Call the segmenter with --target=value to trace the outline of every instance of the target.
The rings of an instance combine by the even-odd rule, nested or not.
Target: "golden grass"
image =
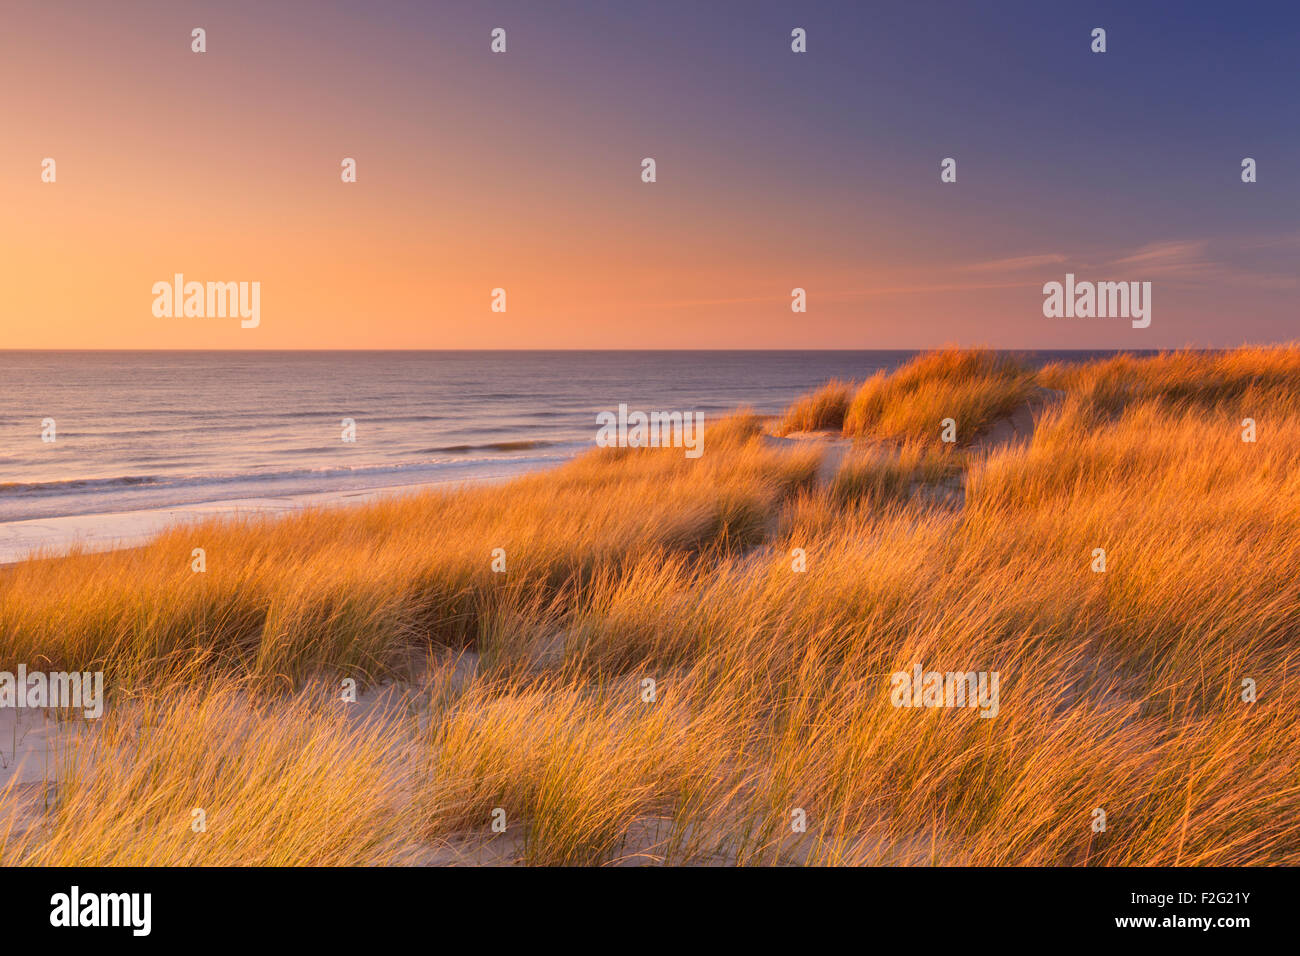
[[[1017,360],[985,350],[945,350],[925,355],[889,376],[879,373],[862,384],[854,394],[843,419],[843,433],[847,436],[940,444],[944,419],[953,419],[958,443],[965,444],[1030,397],[1032,376]]]
[[[109,717],[68,739],[47,797],[0,793],[0,863],[350,863],[506,859],[538,864],[633,862],[1242,865],[1300,862],[1300,484],[1300,348],[1118,359],[1030,372],[985,353],[940,353],[878,381],[843,428],[898,443],[854,449],[827,483],[817,483],[817,452],[773,450],[748,415],[710,432],[706,456],[692,462],[673,449],[593,453],[560,470],[499,486],[260,523],[174,531],[140,551],[33,562],[0,573],[0,664],[109,670]],[[889,674],[925,668],[1000,672],[999,713],[891,706]],[[1029,444],[964,455],[933,447],[942,416],[979,431],[1041,387],[1065,393],[1042,412]],[[406,674],[412,652],[435,655],[430,683],[368,721],[337,699],[338,677]],[[190,832],[189,810],[212,806],[205,835]],[[189,572],[192,546],[208,547],[207,576]],[[508,573],[491,574],[491,548],[506,548]],[[1258,442],[1241,441],[1242,419],[1257,421]],[[1243,680],[1256,682],[1258,701],[1243,702]],[[807,833],[790,828],[797,809],[807,815]],[[1092,570],[1096,548],[1106,550],[1105,573]],[[499,808],[507,832],[490,829]]]
[[[342,703],[307,699],[254,703],[233,684],[215,688],[177,691],[164,697],[113,709],[91,730],[67,742],[58,755],[59,771],[54,797],[44,803],[13,788],[3,795],[9,818],[0,824],[0,864],[55,866],[227,865],[346,865],[362,860],[380,865],[411,860],[409,829],[401,820],[412,774],[402,768],[413,756],[408,735],[389,723],[350,721]]]
[[[894,450],[871,447],[856,450],[841,462],[829,490],[831,498],[841,506],[860,500],[876,506],[894,502],[907,502],[920,486],[934,485],[962,474],[963,466],[956,456],[943,453],[933,446],[913,442]]]
[[[816,391],[799,399],[788,409],[777,428],[778,434],[787,435],[792,433],[842,428],[853,389],[853,384],[834,380],[827,383]]]
[[[783,498],[812,479],[816,455],[786,456],[765,449],[755,440],[756,420],[742,416],[710,430],[710,453],[697,463],[680,455],[637,454],[626,449],[601,450],[547,475],[527,477],[503,486],[390,500],[353,510],[318,510],[280,520],[217,521],[170,531],[141,549],[22,563],[6,570],[0,582],[0,670],[37,662],[47,670],[101,668],[116,687],[215,669],[290,685],[324,667],[378,677],[405,663],[407,648],[435,643],[460,646],[474,640],[481,614],[499,602],[570,593],[587,579],[649,552],[743,547],[762,539],[767,517]],[[206,550],[206,573],[194,573],[190,555],[196,546]],[[504,548],[508,574],[492,573],[492,551]]]

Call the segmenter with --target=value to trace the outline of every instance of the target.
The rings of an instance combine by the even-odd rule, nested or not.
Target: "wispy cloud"
[[[972,263],[955,267],[957,273],[1012,274],[1047,266],[1061,266],[1077,274],[1104,273],[1093,278],[1121,278],[1120,272],[1139,273],[1143,279],[1169,279],[1187,283],[1251,285],[1261,289],[1290,289],[1300,285],[1295,272],[1277,272],[1278,262],[1268,263],[1253,254],[1258,251],[1286,250],[1300,244],[1300,234],[1212,240],[1205,238],[1187,238],[1158,240],[1125,249],[1097,250],[1068,255],[1059,253],[1035,254]]]
[[[1056,253],[1031,255],[993,260],[971,264],[960,267],[962,271],[973,272],[1007,272],[1018,271],[1031,268],[1062,263],[1066,261],[1066,256]]]
[[[1138,270],[1146,277],[1175,279],[1190,283],[1248,285],[1263,289],[1285,289],[1297,287],[1298,281],[1295,274],[1274,272],[1244,253],[1252,249],[1284,247],[1292,243],[1294,237],[1236,239],[1215,241],[1211,250],[1211,241],[1207,239],[1168,240],[1149,243],[1128,254],[1112,259],[1104,264],[1109,267]]]
[[[1202,270],[1215,264],[1206,254],[1209,240],[1203,239],[1152,242],[1140,247],[1134,252],[1110,260],[1106,265],[1119,266],[1139,266],[1148,272],[1159,274],[1185,274]]]
[[[819,281],[808,285],[809,296],[819,302],[847,302],[875,297],[921,295],[1023,288],[1042,278],[1030,270],[1052,267],[1054,271],[1075,273],[1079,278],[1098,280],[1170,280],[1182,285],[1224,285],[1249,286],[1259,290],[1286,290],[1300,287],[1300,280],[1294,272],[1280,271],[1294,247],[1300,245],[1300,233],[1227,239],[1187,238],[1152,241],[1135,247],[1087,250],[1077,253],[1038,253],[935,268],[935,272],[915,267],[891,273],[892,282],[868,288],[836,288]],[[631,303],[625,307],[661,309],[742,306],[789,301],[787,293]],[[1259,252],[1281,251],[1271,262]]]

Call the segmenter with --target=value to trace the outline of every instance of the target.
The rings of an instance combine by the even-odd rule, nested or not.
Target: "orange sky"
[[[1161,221],[1160,210],[1187,206],[1149,181],[1135,182],[1130,196],[1044,180],[1044,166],[901,125],[873,132],[857,152],[843,144],[844,113],[815,113],[818,89],[847,90],[834,49],[766,92],[744,69],[767,52],[730,49],[735,62],[702,63],[613,18],[590,27],[609,41],[597,50],[576,42],[565,22],[529,22],[526,6],[507,9],[513,47],[502,57],[487,52],[487,29],[503,14],[464,6],[428,30],[403,22],[400,3],[387,20],[333,7],[319,17],[256,5],[140,4],[130,17],[99,3],[53,10],[21,2],[13,20],[0,95],[7,144],[0,161],[5,299],[0,348],[904,348],[956,343],[1014,347],[1150,347],[1292,338],[1300,231],[1267,213],[1278,197],[1260,183],[1240,209],[1242,186],[1199,187],[1205,214]],[[1083,278],[1153,280],[1155,321],[1142,337],[1120,323],[1052,321],[1041,317],[1042,285],[1070,271]],[[261,281],[262,317],[257,330],[226,319],[154,318],[151,286],[178,272],[195,281]],[[951,151],[962,156],[958,184],[939,184],[938,160]],[[208,53],[190,53],[189,30],[200,23],[209,31]],[[1125,207],[1155,191],[1158,206],[1125,222]],[[641,157],[657,158],[659,182],[640,182]],[[340,182],[342,157],[358,160],[359,183]],[[809,313],[791,313],[790,292],[807,289]],[[488,310],[494,287],[508,290],[506,314]],[[40,183],[40,161],[57,160],[58,182]],[[1088,218],[1103,194],[1111,204],[1110,221]]]

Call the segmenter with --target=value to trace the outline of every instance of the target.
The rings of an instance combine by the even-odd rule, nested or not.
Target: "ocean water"
[[[774,414],[798,395],[832,378],[857,379],[907,361],[916,353],[827,351],[634,352],[42,352],[0,351],[0,522],[127,511],[248,498],[287,496],[505,476],[554,464],[594,445],[597,413],[616,410],[620,402],[648,411],[701,411],[708,420],[742,406]],[[356,443],[341,441],[345,417],[356,422]],[[42,442],[42,422],[54,419],[55,442]],[[1031,353],[1039,361],[1082,353]]]

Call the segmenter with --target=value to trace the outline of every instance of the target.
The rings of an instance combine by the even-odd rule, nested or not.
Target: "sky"
[[[7,0],[0,18],[0,349],[926,348],[952,344],[1018,348],[1163,348],[1300,340],[1300,4],[1292,2],[688,2],[429,2],[191,2]],[[1151,282],[1151,325],[1139,329],[1123,318],[1045,318],[1043,284],[1075,280]],[[189,281],[260,282],[260,324],[244,329],[236,318],[155,317],[153,285],[179,273]],[[1241,182],[1242,158],[1256,159],[1257,182]],[[357,160],[357,182],[341,181],[342,158]],[[506,29],[506,53],[490,51],[493,28]],[[793,28],[806,30],[807,53],[791,51]],[[940,182],[943,159],[956,159],[956,182]],[[193,28],[206,30],[206,53],[191,52]],[[792,289],[805,289],[807,312],[792,312]],[[56,182],[41,182],[44,158],[56,160]],[[643,158],[656,160],[656,182],[642,182]],[[1106,29],[1106,53],[1091,52],[1096,27]],[[495,288],[506,290],[506,312],[491,311]]]

